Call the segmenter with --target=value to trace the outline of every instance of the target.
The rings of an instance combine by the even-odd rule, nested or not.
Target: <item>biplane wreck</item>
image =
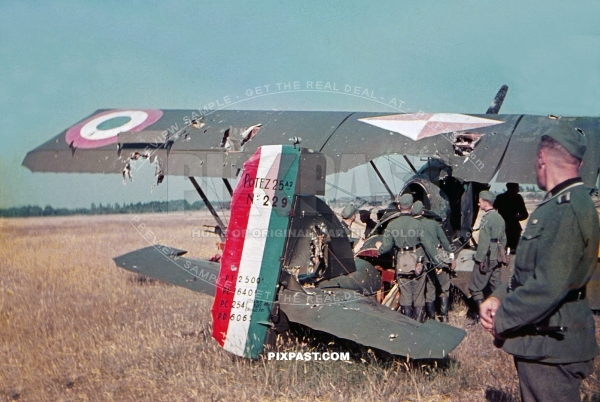
[[[130,176],[132,163],[141,159],[153,163],[159,184],[167,174],[188,177],[216,219],[215,232],[221,236],[225,246],[220,263],[184,258],[185,250],[158,244],[114,258],[117,266],[215,297],[213,308],[213,336],[228,352],[255,359],[274,334],[287,330],[288,320],[397,355],[419,358],[443,358],[462,341],[465,331],[433,320],[421,324],[381,304],[375,296],[393,270],[392,261],[379,258],[371,250],[390,220],[382,219],[356,255],[338,218],[324,200],[326,176],[369,164],[394,200],[397,195],[389,188],[373,161],[383,155],[417,155],[428,160],[418,171],[407,161],[415,173],[400,193],[410,193],[423,202],[426,212],[441,221],[446,234],[460,252],[468,242],[477,213],[476,196],[494,177],[500,182],[536,183],[532,160],[539,138],[556,124],[567,124],[579,128],[590,138],[581,173],[585,185],[595,192],[600,165],[600,117],[558,117],[498,114],[507,89],[502,87],[486,114],[429,113],[403,114],[331,112],[218,110],[206,113],[196,110],[99,110],[27,154],[22,164],[34,172],[113,173]],[[231,217],[227,228],[194,177],[221,177],[231,195]],[[592,308],[600,308],[600,277],[596,274],[588,288]],[[465,273],[471,270],[473,261],[459,256],[457,271]],[[233,190],[230,179],[238,180]]]

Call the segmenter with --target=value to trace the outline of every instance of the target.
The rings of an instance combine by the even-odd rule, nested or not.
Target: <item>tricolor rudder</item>
[[[213,336],[225,350],[240,356],[255,358],[262,352],[267,332],[271,307],[276,295],[277,285],[286,236],[272,236],[287,232],[289,217],[297,181],[300,150],[288,145],[261,146],[252,157],[246,162],[240,179],[232,197],[230,218],[212,312],[213,318]]]

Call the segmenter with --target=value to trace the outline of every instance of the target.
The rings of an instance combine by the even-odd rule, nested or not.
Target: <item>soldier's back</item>
[[[389,223],[386,229],[386,235],[393,238],[395,246],[399,248],[408,247],[416,247],[420,242],[420,237],[424,235],[425,230],[422,223],[408,214],[404,215],[401,215]]]

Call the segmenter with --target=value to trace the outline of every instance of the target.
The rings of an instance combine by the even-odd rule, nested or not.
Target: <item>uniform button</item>
[[[532,221],[532,224],[535,224],[533,225],[537,224],[538,220],[539,219],[535,219]]]

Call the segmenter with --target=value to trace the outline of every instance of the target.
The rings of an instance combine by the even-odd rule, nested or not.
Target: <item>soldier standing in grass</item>
[[[501,284],[501,262],[505,262],[501,256],[499,248],[505,249],[506,245],[505,223],[503,219],[500,215],[493,207],[495,195],[488,191],[482,191],[479,195],[479,206],[483,212],[480,224],[479,235],[479,240],[477,250],[474,256],[475,263],[468,287],[477,315],[484,298],[483,291],[488,284],[492,292]],[[479,321],[477,316],[474,321]]]
[[[507,245],[510,249],[513,255],[516,251],[519,239],[522,232],[522,228],[520,222],[528,218],[529,215],[525,206],[523,198],[519,193],[519,183],[506,183],[507,192],[498,195],[494,203],[494,207],[503,218],[505,222],[506,227]]]
[[[447,253],[436,253],[436,257],[433,258],[433,265],[427,274],[425,293],[426,300],[425,305],[427,316],[431,319],[435,319],[435,312],[436,288],[439,288],[440,312],[440,321],[448,322],[449,293],[450,285],[450,275],[449,270],[454,257],[449,241],[440,224],[433,219],[429,219],[424,216],[423,205],[421,201],[417,201],[413,204],[412,211],[413,216],[423,224],[425,228],[425,234],[429,239],[429,243],[445,251]]]
[[[400,289],[400,300],[401,312],[407,316],[423,322],[425,317],[424,311],[425,301],[424,293],[425,285],[425,266],[428,256],[434,256],[435,250],[426,239],[424,225],[412,217],[412,210],[413,198],[411,194],[405,194],[400,197],[398,204],[400,215],[388,224],[384,233],[383,242],[375,243],[379,249],[379,256],[388,253],[395,253],[396,276]]]
[[[578,174],[586,147],[585,134],[559,121],[542,135],[538,148],[535,166],[539,188],[549,192],[531,215],[519,244],[515,262],[515,270],[509,285],[500,287],[480,308],[482,327],[494,335],[496,345],[513,355],[519,379],[521,396],[524,401],[579,401],[581,381],[593,372],[593,359],[600,353],[595,336],[595,322],[586,297],[586,286],[596,268],[600,231],[597,212]]]

